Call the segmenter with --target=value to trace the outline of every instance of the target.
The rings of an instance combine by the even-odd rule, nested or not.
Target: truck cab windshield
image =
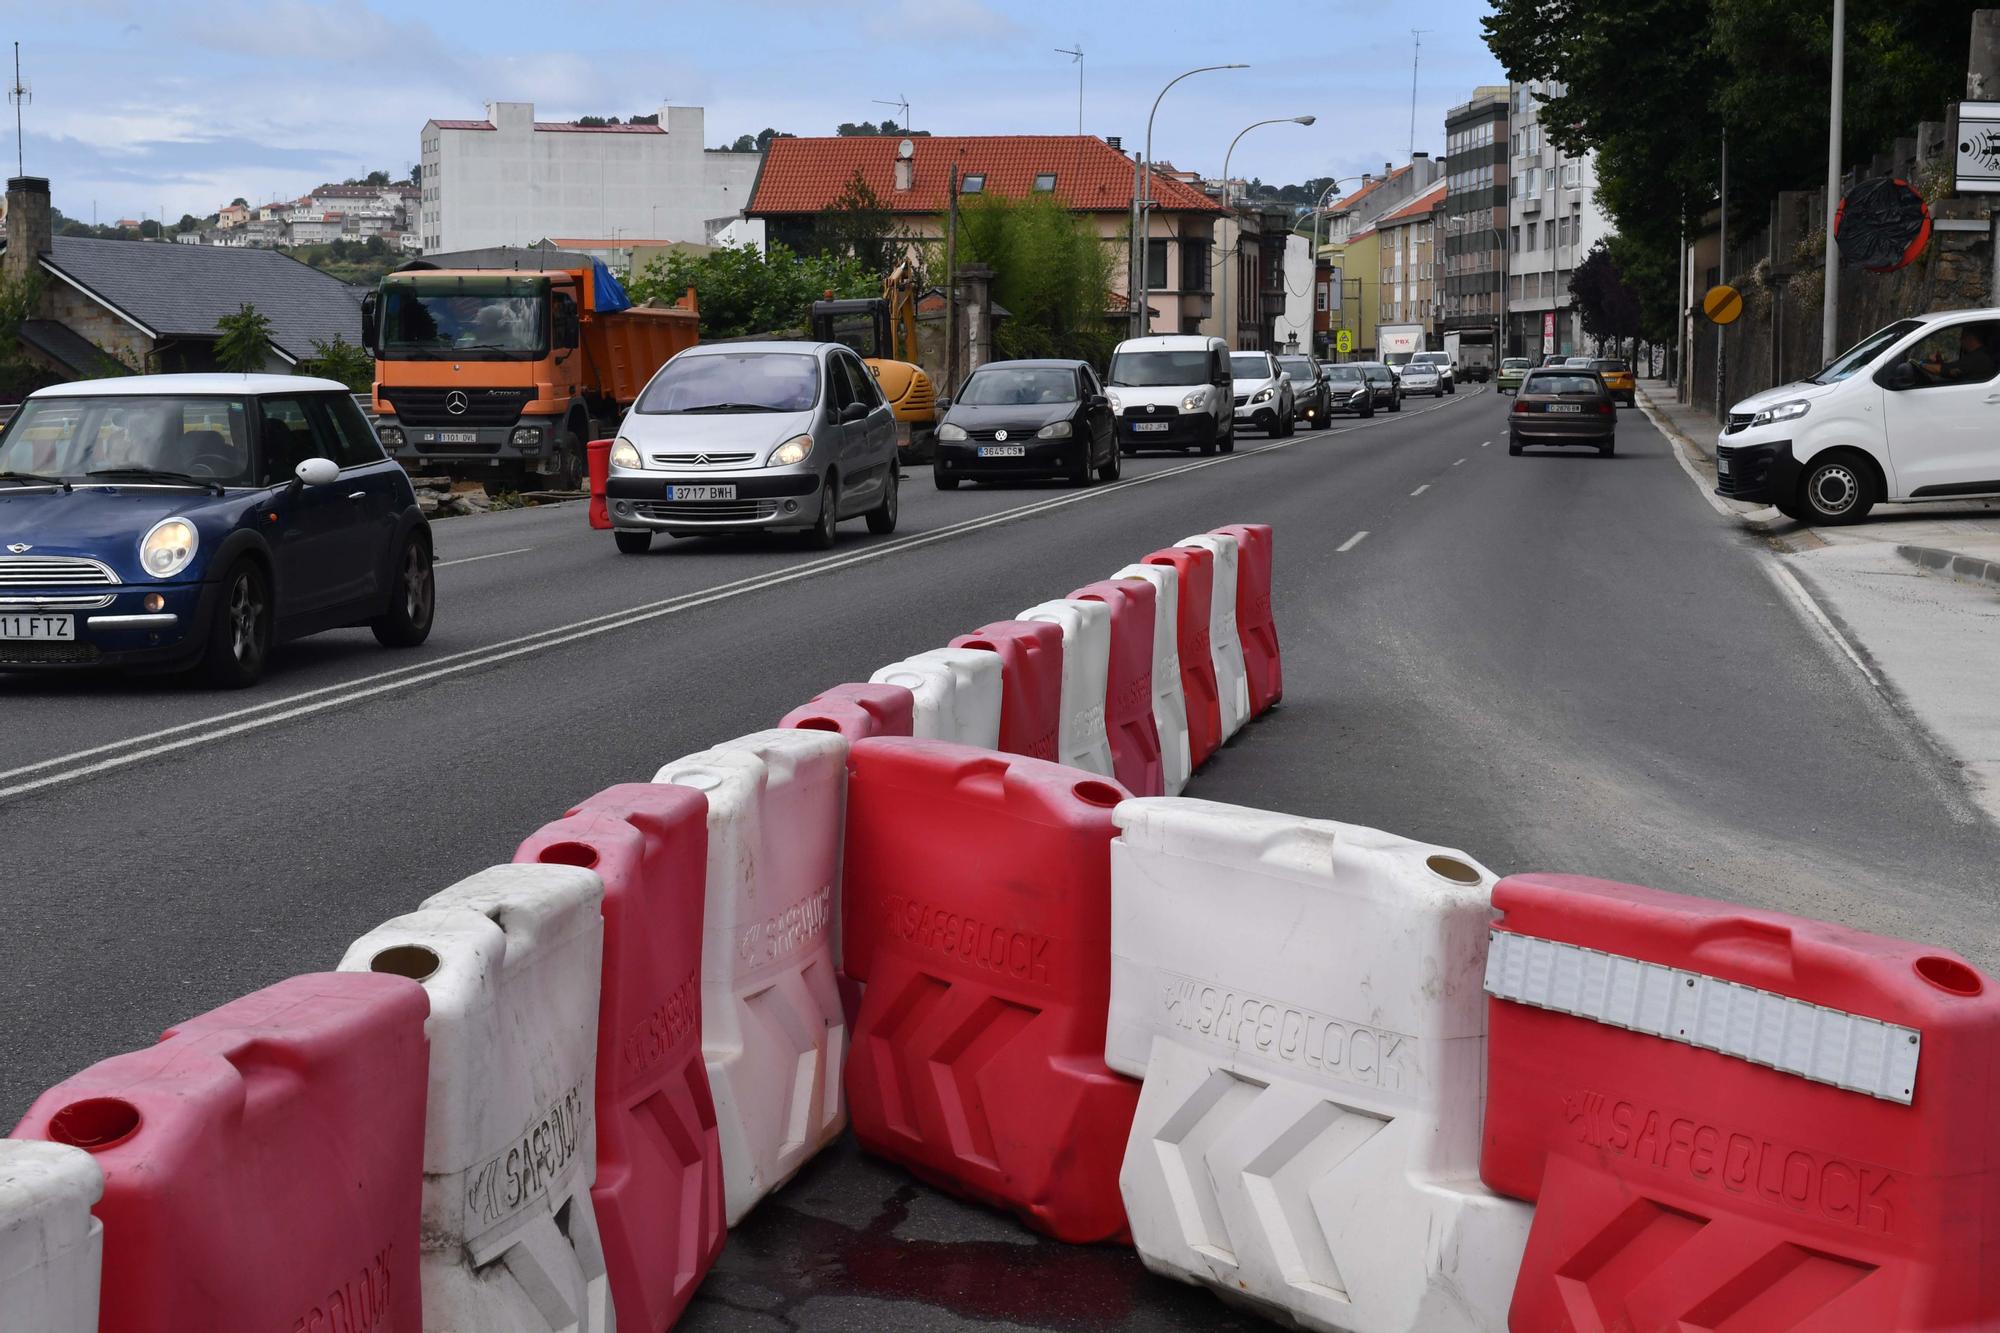
[[[385,357],[419,359],[442,356],[497,359],[536,358],[544,352],[545,302],[537,296],[451,293],[428,294],[408,289],[387,292],[382,320],[382,352]]]

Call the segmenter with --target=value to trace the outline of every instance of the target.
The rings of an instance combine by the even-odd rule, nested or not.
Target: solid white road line
[[[1335,549],[1337,553],[1345,553],[1350,551],[1360,544],[1369,534],[1368,530],[1363,530],[1356,533],[1345,542]]]
[[[529,552],[536,548],[517,548],[478,555],[434,562],[435,569]]]
[[[59,768],[63,770],[0,788],[0,801],[300,717],[315,714],[463,672],[825,573],[867,563],[970,533],[1108,496],[1127,489],[1310,442],[1310,437],[1294,437],[1225,455],[1217,455],[1102,486],[1031,503],[949,525],[935,531],[872,546],[850,555],[825,557],[779,573],[754,576],[599,615],[400,668],[326,686],[0,771],[0,782]],[[1384,423],[1370,420],[1344,428],[1349,431]],[[1441,401],[1415,415],[1450,405]]]
[[[1427,483],[1421,485],[1410,493],[1412,498],[1419,496],[1429,489],[1431,486]]]
[[[1776,556],[1768,559],[1767,568],[1773,578],[1810,620],[1833,641],[1873,688],[1886,699],[1889,693],[1881,679],[1869,666],[1852,643],[1833,622],[1817,601],[1790,570]]]

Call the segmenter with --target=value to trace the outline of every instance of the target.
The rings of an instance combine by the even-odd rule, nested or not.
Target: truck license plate
[[[73,615],[26,614],[0,614],[0,640],[75,641],[75,619]]]
[[[737,497],[736,485],[711,485],[669,485],[667,498],[671,501],[734,501]]]

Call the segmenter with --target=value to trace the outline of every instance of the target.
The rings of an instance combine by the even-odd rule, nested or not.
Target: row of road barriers
[[[47,1091],[0,1150],[0,1329],[584,1330],[670,1327],[738,1222],[849,1125],[864,1149],[1065,1242],[1131,1244],[1147,1267],[1297,1327],[1358,1333],[2000,1329],[2000,992],[1957,955],[1787,915],[1573,876],[1496,876],[1464,852],[1360,827],[1177,796],[1191,768],[1282,694],[1266,528],[1208,534],[815,698],[782,721],[591,797],[523,842],[513,864],[480,872],[358,940],[334,973],[294,978],[213,1011]]]

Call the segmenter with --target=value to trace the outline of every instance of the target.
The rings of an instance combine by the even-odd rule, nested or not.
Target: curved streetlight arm
[[[1151,149],[1154,120],[1158,107],[1166,94],[1175,84],[1195,74],[1220,70],[1249,68],[1247,64],[1231,63],[1199,67],[1183,72],[1162,87],[1149,112],[1144,150],[1140,163],[1140,186],[1133,204],[1132,249],[1133,286],[1138,298],[1133,304],[1134,333],[1150,332],[1149,325],[1146,249],[1141,241],[1150,238],[1150,185],[1152,157]]]
[[[1226,152],[1221,184],[1225,211],[1233,217],[1234,209],[1231,199],[1229,167],[1235,145],[1251,130],[1266,125],[1282,123],[1294,123],[1304,126],[1311,126],[1317,118],[1311,115],[1272,118],[1252,123],[1237,133]],[[1232,327],[1235,322],[1228,303],[1230,271],[1233,267],[1237,245],[1232,245],[1224,252],[1220,310],[1221,336],[1232,351],[1235,345]],[[1238,240],[1240,244],[1240,223]]]

